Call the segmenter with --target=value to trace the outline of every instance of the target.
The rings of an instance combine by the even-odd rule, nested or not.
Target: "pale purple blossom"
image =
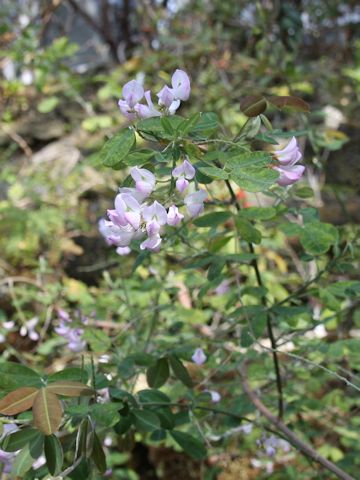
[[[140,248],[141,250],[145,250],[146,249],[156,253],[160,250],[160,247],[162,240],[159,234],[155,234],[155,235],[150,236],[144,241],[140,244]]]
[[[131,80],[124,85],[122,91],[123,99],[119,100],[118,104],[121,111],[128,119],[132,120],[136,118],[136,112],[135,107],[138,103],[144,96],[144,90],[142,86],[139,82],[135,80]]]
[[[39,318],[37,317],[33,317],[33,318],[27,321],[21,326],[20,331],[20,335],[23,337],[28,336],[32,341],[36,341],[39,339],[39,335],[35,328],[39,322]]]
[[[60,336],[66,339],[68,343],[67,345],[69,349],[74,352],[80,352],[86,349],[86,342],[82,338],[84,331],[82,328],[77,328],[72,326],[72,320],[69,316],[65,316],[63,310],[59,309],[58,308],[58,314],[60,310],[62,313],[59,324],[54,330]],[[86,320],[81,322],[86,324]]]
[[[175,99],[175,97],[172,90],[168,86],[164,86],[157,95],[158,99],[159,106],[161,106],[165,107],[170,115],[173,115],[179,107],[180,105],[180,101],[179,99]]]
[[[130,169],[130,176],[134,179],[136,187],[136,191],[143,195],[147,196],[154,190],[156,181],[153,173],[146,169],[137,167],[136,166]]]
[[[182,164],[174,168],[172,172],[172,177],[177,178],[176,185],[177,190],[181,193],[187,188],[189,184],[189,180],[193,179],[196,173],[195,169],[192,165],[188,160],[184,160]]]
[[[141,207],[137,199],[132,195],[128,193],[119,193],[115,199],[115,213],[112,209],[108,213],[110,218],[112,222],[120,226],[126,226],[129,224],[133,227],[134,231],[138,229],[140,225],[141,215]]]
[[[116,249],[116,253],[121,256],[125,256],[131,253],[131,249],[127,246],[125,247],[117,247]]]
[[[167,215],[167,224],[171,226],[175,226],[179,224],[184,217],[184,215],[180,213],[178,207],[174,205],[172,205],[169,209]]]
[[[121,111],[129,120],[134,120],[138,117],[142,119],[164,115],[173,115],[180,106],[180,102],[188,99],[190,95],[190,80],[188,76],[184,71],[177,69],[172,76],[171,82],[172,88],[166,85],[157,93],[159,109],[154,106],[151,96],[150,89],[145,92],[141,84],[137,80],[132,80],[126,83],[123,88],[122,93],[123,98],[119,100],[118,104]],[[145,96],[146,105],[140,102]]]
[[[220,296],[226,294],[230,289],[230,280],[226,279],[224,279],[214,290],[215,294]]]
[[[190,79],[186,72],[182,71],[184,70],[177,69],[174,73],[172,77],[172,92],[175,98],[184,101],[188,100],[190,93]]]
[[[191,358],[192,358],[193,362],[198,365],[200,366],[206,362],[207,358],[207,357],[204,352],[201,348],[197,348]]]
[[[139,117],[144,119],[159,116],[161,116],[161,111],[157,110],[152,101],[151,97],[151,93],[149,90],[145,92],[145,97],[147,104],[148,105],[138,104],[134,108]]]
[[[292,138],[289,142],[283,149],[274,151],[273,154],[277,161],[278,160],[279,164],[273,167],[276,170],[280,173],[277,183],[282,186],[286,186],[291,185],[299,180],[302,176],[306,168],[302,165],[297,165],[297,162],[302,159],[302,154],[298,146],[296,138],[292,136]]]
[[[167,223],[167,213],[165,207],[155,200],[152,205],[144,207],[142,211],[143,218],[146,222],[146,230],[150,238],[156,235],[160,232],[161,227]]]
[[[249,422],[249,423],[240,426],[239,431],[247,435],[251,433],[253,429],[253,424]]]
[[[186,204],[188,214],[192,217],[195,217],[202,213],[204,209],[204,201],[207,197],[207,193],[203,190],[198,190],[193,193],[189,194],[184,200],[185,206]]]
[[[302,157],[302,154],[300,150],[295,137],[292,137],[288,144],[282,149],[273,151],[277,160],[283,165],[293,165],[299,161]]]
[[[276,170],[280,172],[280,176],[277,182],[279,185],[284,186],[288,186],[293,184],[300,180],[300,179],[303,175],[305,168],[303,165],[295,165],[291,166],[286,166],[274,167]]]
[[[209,394],[211,398],[211,402],[213,403],[217,403],[221,401],[221,394],[219,392],[212,390],[204,390],[204,392],[209,393]]]

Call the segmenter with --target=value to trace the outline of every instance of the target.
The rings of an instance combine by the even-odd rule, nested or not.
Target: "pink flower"
[[[172,77],[172,91],[174,98],[180,100],[185,101],[189,99],[190,93],[190,81],[189,77],[186,72],[179,69],[177,69],[174,73]]]
[[[147,196],[154,190],[156,181],[153,173],[146,169],[137,167],[136,166],[130,169],[130,175],[134,180],[136,184],[136,190],[143,195]]]
[[[194,362],[196,364],[200,366],[200,365],[204,364],[207,359],[207,358],[204,352],[201,348],[197,348],[191,358]]]
[[[121,256],[125,256],[132,252],[130,248],[126,246],[127,247],[117,247],[116,249],[116,253]]]
[[[139,82],[135,80],[131,80],[125,84],[122,90],[123,99],[119,100],[118,104],[121,111],[128,119],[132,120],[136,118],[136,111],[135,107],[138,103],[144,96],[144,90],[142,86]]]
[[[292,137],[290,141],[283,149],[274,151],[273,153],[275,158],[279,161],[279,165],[272,167],[280,173],[277,183],[282,186],[286,186],[291,185],[299,180],[302,176],[305,170],[305,167],[301,165],[296,165],[298,161],[302,158],[301,152],[298,146],[296,138]]]
[[[230,282],[228,279],[224,279],[214,290],[215,294],[218,295],[223,295],[227,293],[230,289]]]
[[[191,217],[195,217],[199,215],[204,209],[204,201],[207,197],[207,193],[203,190],[198,190],[191,194],[189,194],[186,198],[185,196],[184,202],[187,208],[188,213]]]
[[[184,217],[184,215],[180,213],[178,207],[177,207],[174,205],[173,205],[169,208],[167,216],[167,224],[171,226],[175,226],[179,224]]]
[[[212,403],[217,403],[221,401],[221,396],[219,392],[212,390],[205,390],[203,391],[210,394]]]
[[[154,234],[156,235],[150,236],[144,241],[140,244],[140,249],[143,250],[147,249],[153,252],[158,252],[160,249],[160,245],[162,241],[162,240],[159,234]]]
[[[139,228],[141,219],[141,209],[140,205],[138,201],[133,195],[126,193],[119,193],[115,199],[115,203],[116,217],[111,218],[112,211],[109,211],[109,215],[112,221],[120,226],[125,226],[129,224],[136,230]]]
[[[283,149],[273,151],[274,155],[279,162],[283,165],[293,165],[299,161],[303,157],[297,143],[296,137],[292,137],[292,138],[289,142]]]
[[[193,179],[196,173],[195,169],[189,161],[185,160],[182,164],[174,168],[172,172],[172,176],[177,179],[176,184],[177,190],[181,193],[187,188],[189,184],[189,180]]]
[[[173,115],[179,107],[180,105],[180,101],[179,99],[175,99],[173,92],[169,87],[165,85],[160,91],[157,95],[159,99],[158,104],[165,107],[170,115]]]
[[[161,112],[154,107],[151,97],[151,92],[146,90],[145,94],[145,98],[147,103],[147,105],[139,104],[136,105],[134,109],[141,119],[142,118],[149,118],[159,116],[161,116]]]
[[[292,166],[288,166],[274,167],[274,169],[280,172],[280,176],[278,180],[277,181],[278,184],[282,186],[286,186],[291,185],[297,182],[302,176],[306,168],[302,165],[294,165]]]
[[[160,228],[167,223],[167,213],[165,207],[158,202],[156,200],[152,205],[144,207],[142,212],[143,218],[146,222],[146,229],[149,237],[156,235],[160,232]]]

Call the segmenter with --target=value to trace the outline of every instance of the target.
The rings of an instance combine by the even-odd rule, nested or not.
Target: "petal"
[[[123,100],[119,100],[118,103],[118,105],[122,114],[128,118],[130,120],[134,120],[136,117],[135,113],[133,113],[130,111],[131,109],[127,102]]]
[[[169,110],[169,114],[171,115],[175,114],[176,110],[179,108],[180,104],[180,100],[174,100],[171,104],[168,109]]]
[[[159,92],[157,95],[159,102],[158,100],[159,105],[162,105],[168,108],[170,108],[171,105],[175,99],[174,96],[173,92],[169,87],[165,85]]]
[[[132,250],[128,247],[119,247],[116,249],[116,253],[119,255],[123,256],[128,255],[131,251]]]
[[[151,237],[148,237],[145,241],[140,244],[140,249],[143,250],[147,249],[151,251],[158,252],[162,241],[160,235],[155,235]]]
[[[122,95],[125,100],[129,106],[129,107],[133,108],[135,105],[137,103],[143,98],[144,94],[144,90],[142,86],[139,82],[135,80],[131,80],[123,86],[122,93]]]
[[[207,359],[206,355],[205,354],[201,348],[197,348],[191,358],[197,365],[202,365]]]
[[[139,229],[140,224],[141,220],[140,213],[138,212],[131,211],[125,213],[125,217],[128,222],[135,230]]]
[[[189,183],[190,182],[183,177],[179,177],[176,182],[176,186],[177,190],[181,193],[188,187]]]
[[[167,221],[167,213],[165,207],[158,202],[156,200],[154,203],[155,215],[160,225],[165,225]]]
[[[184,165],[184,169],[185,177],[186,178],[189,180],[194,178],[196,171],[192,164],[187,160],[185,160],[183,164]]]
[[[190,81],[189,77],[186,72],[179,69],[177,69],[174,73],[172,77],[172,81],[173,93],[175,98],[181,100],[187,100],[190,95]]]

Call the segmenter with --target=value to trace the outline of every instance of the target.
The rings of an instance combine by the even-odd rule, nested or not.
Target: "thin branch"
[[[276,384],[278,392],[278,416],[280,419],[283,417],[284,411],[283,390],[282,383],[279,360],[277,353],[277,347],[275,338],[272,326],[270,313],[268,312],[266,315],[267,329],[272,348],[272,352],[274,367],[276,378]],[[238,212],[241,208],[234,191],[228,179],[225,181],[233,203]],[[259,287],[263,287],[262,279],[256,258],[254,258],[251,263],[251,264],[254,269],[257,281]],[[256,253],[255,252],[254,247],[252,243],[248,242],[249,249],[252,254]],[[262,295],[262,303],[265,308],[267,308],[267,304],[266,297]]]
[[[274,426],[282,433],[286,436],[290,443],[306,456],[309,457],[329,471],[335,474],[340,480],[355,480],[355,478],[345,472],[333,463],[318,453],[314,448],[303,441],[291,430],[284,424],[282,420],[274,416],[250,387],[248,383],[245,363],[239,371],[242,381],[243,388],[246,394],[260,413]]]

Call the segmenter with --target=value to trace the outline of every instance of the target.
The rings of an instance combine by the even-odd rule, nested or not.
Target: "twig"
[[[286,436],[290,443],[306,456],[309,457],[329,471],[335,474],[340,480],[355,480],[355,478],[345,472],[333,463],[321,455],[312,447],[297,437],[297,435],[284,424],[282,420],[274,416],[262,402],[253,390],[249,386],[247,378],[246,365],[244,363],[239,371],[241,377],[243,388],[246,394],[261,414],[273,425]]]
[[[276,378],[276,384],[278,392],[278,417],[281,419],[283,416],[284,410],[283,393],[282,382],[278,357],[276,349],[277,349],[275,337],[273,332],[270,313],[268,311],[266,315],[267,329],[272,348],[273,361]],[[235,193],[228,179],[225,181],[233,203],[238,212],[241,210],[240,204],[237,200]],[[254,258],[251,263],[252,267],[254,268],[257,281],[259,287],[263,287],[262,279],[256,258]],[[250,242],[248,242],[249,249],[252,254],[255,254],[254,245]],[[262,295],[262,303],[265,308],[267,308],[267,304],[266,297]]]

